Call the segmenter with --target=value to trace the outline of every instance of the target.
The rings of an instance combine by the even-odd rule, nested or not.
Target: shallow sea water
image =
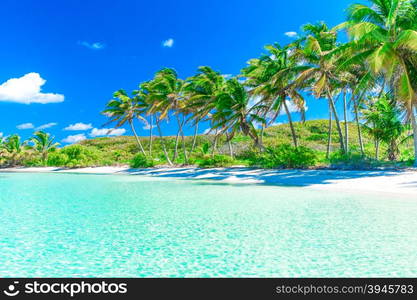
[[[399,199],[388,197],[314,191],[307,188],[254,185],[232,185],[209,182],[122,175],[47,174],[0,173],[0,277],[263,277],[417,277],[417,199]]]

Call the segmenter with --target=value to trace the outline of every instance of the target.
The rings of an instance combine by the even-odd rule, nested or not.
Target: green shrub
[[[133,168],[145,168],[154,167],[155,165],[155,163],[153,159],[145,156],[142,154],[136,154],[129,165]]]
[[[197,159],[196,162],[197,163],[199,167],[205,168],[212,167],[224,167],[228,166],[233,165],[234,160],[229,156],[223,155],[214,155],[214,157],[208,156],[210,155],[206,155],[201,158],[202,159]]]
[[[56,166],[58,167],[63,166],[67,163],[69,159],[67,154],[60,152],[62,151],[57,151],[55,152],[50,154],[48,157],[47,165],[50,166]]]
[[[315,165],[318,159],[318,155],[316,151],[302,146],[296,148],[288,144],[284,144],[274,147],[267,147],[264,153],[262,153],[254,164],[266,168],[306,168]]]

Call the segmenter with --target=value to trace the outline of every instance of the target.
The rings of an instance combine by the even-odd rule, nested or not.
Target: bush
[[[49,155],[47,164],[50,166],[63,166],[72,168],[81,167],[90,167],[95,166],[100,164],[100,154],[99,150],[92,148],[80,145],[71,145],[54,152]]]
[[[214,157],[213,157],[206,155],[203,158],[196,160],[196,164],[197,163],[199,167],[205,168],[212,167],[223,167],[232,165],[234,161],[230,156],[222,155],[214,155]]]
[[[133,168],[145,168],[154,167],[155,165],[155,163],[153,159],[145,156],[142,154],[136,154],[129,165]]]
[[[288,144],[284,144],[274,147],[267,147],[254,164],[266,168],[306,168],[315,165],[318,159],[318,155],[317,152],[309,148],[301,146],[296,148]]]

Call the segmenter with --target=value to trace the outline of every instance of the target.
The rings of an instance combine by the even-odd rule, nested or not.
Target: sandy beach
[[[228,183],[243,184],[262,184],[288,186],[297,186],[311,189],[339,191],[358,193],[377,193],[397,195],[398,196],[417,197],[417,171],[382,171],[378,170],[368,171],[313,170],[271,170],[244,168],[237,167],[233,168],[200,169],[187,167],[181,168],[167,168],[133,169],[126,167],[100,167],[90,168],[68,169],[49,167],[17,167],[1,169],[0,172],[37,172],[60,173],[101,174],[114,174],[133,175],[152,176],[181,179],[212,180]]]

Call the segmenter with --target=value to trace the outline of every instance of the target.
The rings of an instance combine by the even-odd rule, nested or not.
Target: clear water
[[[409,200],[312,191],[300,188],[245,185],[225,185],[193,181],[161,179],[136,176],[53,174],[16,174],[2,173],[0,179],[0,276],[57,277],[75,276],[116,277],[286,277],[417,276],[417,199]]]

